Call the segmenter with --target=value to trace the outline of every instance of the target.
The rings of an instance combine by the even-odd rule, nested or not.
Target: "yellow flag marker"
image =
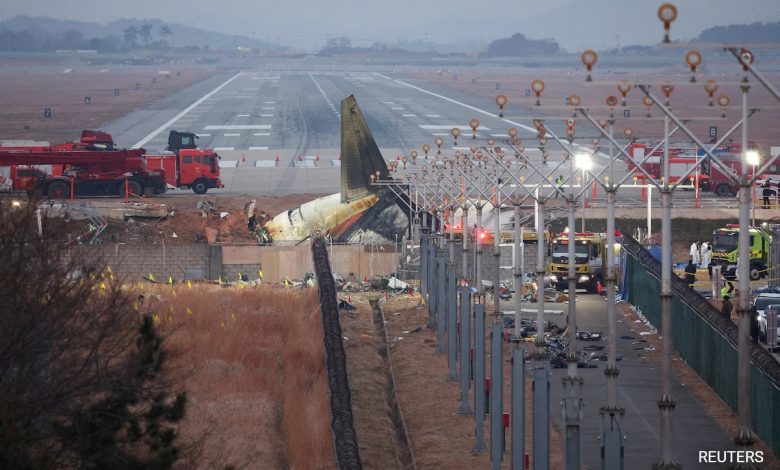
[[[231,313],[231,319],[234,321],[236,321],[236,317],[235,313]]]
[[[192,284],[190,280],[187,280],[187,287],[191,289],[192,288]]]
[[[167,284],[172,285],[173,285],[173,280],[171,276],[169,276],[168,279]]]
[[[192,315],[193,312],[192,311],[190,307],[188,306],[187,305],[186,310],[187,315]]]
[[[150,272],[148,278],[151,281],[155,281],[155,279],[154,275]]]

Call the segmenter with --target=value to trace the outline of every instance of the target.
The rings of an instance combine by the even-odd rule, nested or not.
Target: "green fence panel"
[[[737,327],[730,321],[723,319],[710,303],[685,285],[683,281],[673,275],[672,290],[672,339],[674,347],[680,356],[715,392],[732,410],[738,411],[738,368]],[[753,430],[776,454],[780,456],[780,367],[775,359],[761,347],[752,346],[751,378],[752,420]],[[626,299],[657,329],[661,329],[660,292],[660,263],[633,239],[625,236],[623,246],[627,254],[623,289]]]

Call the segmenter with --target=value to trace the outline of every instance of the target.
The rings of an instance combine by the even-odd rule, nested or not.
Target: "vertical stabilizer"
[[[389,174],[387,166],[369,129],[353,95],[350,95],[342,101],[341,114],[341,202],[345,203],[358,198],[364,197],[371,193],[376,192],[378,188],[371,186],[370,174],[376,175],[378,171],[380,179],[387,179]]]

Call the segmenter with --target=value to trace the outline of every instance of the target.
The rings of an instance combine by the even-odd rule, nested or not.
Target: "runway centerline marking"
[[[236,115],[236,117],[250,117],[250,115],[248,114],[240,114]]]
[[[252,135],[257,136],[270,136],[270,133],[255,133]]]
[[[203,102],[218,92],[234,80],[244,73],[240,72],[235,75],[218,86],[210,92],[205,95],[183,110],[164,124],[133,145],[131,148],[140,148],[176,122]]]
[[[428,114],[426,115],[425,116],[425,117],[434,118],[438,118],[441,116],[437,114]]]
[[[232,137],[239,136],[242,134],[238,133],[225,133],[227,134],[222,134],[226,137]]]
[[[214,150],[217,151],[231,151],[235,149],[235,147],[215,147]]]

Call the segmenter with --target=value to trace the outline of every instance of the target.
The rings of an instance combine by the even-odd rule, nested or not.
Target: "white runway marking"
[[[252,135],[257,136],[270,136],[270,133],[255,133]]]
[[[456,100],[430,91],[408,83],[396,79],[395,82],[400,84],[441,99],[491,117],[496,117],[494,113],[478,108]],[[497,118],[509,124],[516,126],[533,133],[536,134],[536,129],[505,118]]]
[[[430,135],[435,136],[448,136],[451,134],[449,133],[433,133]]]
[[[450,125],[420,125],[419,127],[425,130],[450,130],[453,128],[458,128],[462,131],[472,131],[471,127],[466,125],[461,125],[454,124]],[[484,126],[480,126],[476,129],[481,130],[489,131],[490,129]]]
[[[425,117],[434,118],[438,118],[441,116],[437,114],[428,114],[426,115],[425,116]]]
[[[272,106],[270,107],[262,107],[263,110],[273,110],[276,108]]]
[[[204,101],[208,99],[237,78],[243,74],[240,72],[224,82],[213,90],[196,101],[157,129],[152,132],[132,146],[131,148],[140,148],[159,134],[168,128]]]
[[[250,117],[250,115],[248,114],[240,114],[236,115],[236,117]]]
[[[387,80],[391,80],[393,79],[385,75],[376,72],[372,73],[376,76],[378,76]]]
[[[395,110],[403,110],[406,108],[400,107],[393,107],[390,109]]]
[[[315,84],[318,89],[327,103],[328,103],[334,113],[337,117],[340,117],[337,111],[324,91],[320,85],[310,72],[309,76]]]
[[[392,105],[395,103],[391,101],[383,101],[383,104]]]
[[[279,77],[251,77],[252,80],[278,80],[281,78]]]
[[[231,151],[235,149],[234,147],[215,147],[214,150],[217,151]]]
[[[492,137],[501,138],[508,138],[511,137],[507,134],[491,134]]]
[[[275,115],[271,114],[261,114],[258,116],[263,117],[272,117]]]
[[[267,146],[251,146],[250,145],[249,150],[267,150],[270,148]]]
[[[222,134],[226,137],[234,137],[242,135],[239,133],[225,133],[227,134]]]
[[[276,102],[274,101],[265,101],[264,104],[276,104]]]
[[[403,114],[402,117],[416,117],[416,115],[412,114]]]
[[[204,127],[204,130],[267,130],[271,129],[271,125],[208,125]]]
[[[209,133],[203,133],[199,134],[194,134],[198,137],[209,137],[212,135]]]

